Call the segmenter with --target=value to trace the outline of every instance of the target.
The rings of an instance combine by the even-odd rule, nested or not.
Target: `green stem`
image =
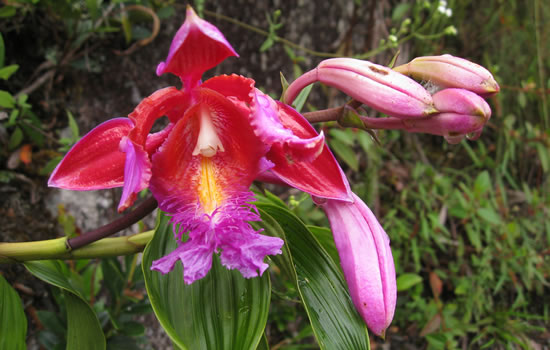
[[[153,238],[154,230],[133,235],[110,238],[105,238],[92,243],[79,249],[69,250],[66,237],[48,240],[31,242],[9,243],[0,243],[0,263],[12,263],[33,260],[66,259],[76,259],[99,258],[133,254],[142,251],[147,243]]]

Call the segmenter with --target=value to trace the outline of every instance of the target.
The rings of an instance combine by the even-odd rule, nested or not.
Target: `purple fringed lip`
[[[153,262],[151,269],[159,271],[165,274],[171,271],[179,259],[182,263],[185,284],[189,284],[206,276],[212,265],[212,254],[219,253],[222,265],[229,269],[238,269],[245,278],[261,276],[268,266],[264,261],[266,255],[276,255],[282,253],[281,248],[284,242],[281,238],[263,235],[253,229],[248,222],[253,221],[260,221],[260,217],[255,206],[251,203],[254,199],[253,193],[249,191],[244,191],[233,194],[209,216],[200,210],[200,203],[181,204],[176,213],[172,217],[173,225],[180,224],[178,238],[184,232],[189,232],[189,238],[185,243],[180,243],[177,249],[165,256]],[[165,201],[159,200],[159,207],[163,210],[168,209],[172,212],[177,204],[171,200]]]

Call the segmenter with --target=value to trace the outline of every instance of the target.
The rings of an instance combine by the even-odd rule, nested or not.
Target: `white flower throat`
[[[211,112],[206,108],[202,108],[200,112],[200,129],[196,145],[193,151],[192,155],[196,156],[200,154],[204,157],[210,158],[216,155],[217,151],[224,152],[224,148],[220,139],[217,134],[216,130],[214,126],[209,112]]]

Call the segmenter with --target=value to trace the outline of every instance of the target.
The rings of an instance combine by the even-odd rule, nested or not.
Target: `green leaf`
[[[64,291],[67,313],[67,349],[90,350],[102,350],[106,349],[106,340],[98,319],[90,304],[84,299],[82,290],[75,285],[75,279],[72,273],[65,264],[58,260],[47,260],[45,261],[31,261],[24,263],[28,271],[36,277],[50,284],[60,288]]]
[[[341,350],[358,349],[370,349],[369,340],[366,325],[356,311],[349,295],[346,283],[340,269],[308,228],[291,212],[278,206],[268,204],[258,203],[257,205],[263,220],[267,220],[270,216],[277,221],[284,232],[286,245],[288,245],[298,279],[297,287],[307,313],[312,325],[313,331],[321,349]],[[269,233],[269,226],[265,231]]]
[[[12,6],[2,6],[4,7],[0,8],[0,18],[2,18],[13,17],[16,13],[16,8]]]
[[[175,15],[176,11],[173,6],[167,6],[160,8],[157,12],[157,17],[158,15],[159,19],[167,19]]]
[[[482,195],[484,194],[491,189],[491,180],[488,171],[482,171],[477,177],[474,183],[474,192],[477,196],[478,198]]]
[[[392,15],[392,22],[397,22],[402,19],[409,10],[411,6],[411,4],[407,3],[401,3],[396,6],[393,10]]]
[[[18,127],[16,127],[12,134],[11,134],[9,142],[9,149],[12,150],[18,147],[21,143],[23,139],[23,134],[22,130]]]
[[[76,143],[79,139],[80,138],[79,129],[78,125],[73,115],[72,114],[69,110],[67,110],[67,114],[69,122],[69,126],[71,130],[73,138],[72,136],[72,139],[73,143]]]
[[[310,93],[313,86],[314,85],[310,85],[306,87],[298,94],[298,95],[294,101],[293,104],[294,108],[299,112],[301,111]]]
[[[262,44],[259,50],[260,52],[264,52],[268,50],[268,49],[272,47],[275,42],[273,38],[270,35]]]
[[[270,350],[267,338],[264,333],[264,335],[262,337],[260,342],[256,350]]]
[[[160,213],[157,227],[154,237],[144,250],[142,266],[149,298],[157,318],[175,344],[182,349],[256,349],[264,332],[269,308],[271,289],[269,274],[265,272],[261,278],[244,279],[238,270],[228,270],[222,266],[217,255],[214,256],[212,267],[207,276],[187,286],[183,280],[182,265],[178,262],[172,272],[164,275],[156,271],[151,271],[150,267],[153,261],[173,251],[177,247],[169,217]]]
[[[501,223],[502,221],[501,217],[495,212],[493,208],[487,207],[485,208],[479,208],[477,212],[480,217],[489,223],[497,225]]]
[[[132,26],[127,15],[125,14],[124,13],[121,17],[121,21],[122,27],[124,34],[127,45],[132,39]]]
[[[359,166],[357,157],[352,147],[342,142],[338,139],[331,139],[329,142],[331,148],[337,156],[343,160],[349,167],[355,171],[358,171]]]
[[[397,291],[399,292],[404,291],[409,289],[415,285],[422,282],[422,277],[416,274],[408,273],[407,273],[400,275],[397,279]]]
[[[39,174],[43,176],[46,176],[51,174],[55,168],[63,158],[62,156],[58,156],[49,160],[45,166],[39,170]]]
[[[15,100],[12,95],[8,92],[3,90],[0,90],[0,107],[9,108],[14,108],[15,106]]]
[[[334,240],[332,232],[329,228],[324,227],[312,226],[306,226],[316,237],[322,246],[332,258],[337,266],[339,266],[340,260],[336,246]]]
[[[349,146],[353,146],[355,142],[355,137],[353,131],[352,131],[348,129],[344,130],[335,128],[332,128],[329,132],[330,136],[344,144]]]
[[[94,20],[98,18],[99,13],[98,9],[98,5],[99,5],[97,0],[86,0],[85,2],[89,12],[91,16]]]
[[[281,102],[285,103],[284,97],[287,89],[289,85],[288,81],[287,81],[282,72],[280,72],[280,77],[282,89],[280,100]]]
[[[10,78],[9,77],[17,71],[19,67],[19,65],[15,64],[1,68],[0,71],[0,79],[6,80]]]
[[[297,278],[291,253],[287,244],[284,244],[282,248],[282,254],[271,256],[271,260],[279,267],[283,274],[295,285],[297,285]],[[264,229],[266,233],[272,236],[281,238],[281,239],[285,240],[285,235],[283,230],[277,221],[267,214],[262,216],[262,222],[251,222],[253,228],[257,230]],[[286,206],[282,206],[283,210],[287,210]]]
[[[65,299],[67,311],[67,350],[75,349],[76,350],[95,350],[106,349],[105,337],[96,315],[88,303],[73,293],[66,290],[64,290]]]
[[[27,322],[20,297],[17,293],[8,283],[0,273],[0,349],[11,349],[15,350],[22,349],[26,349],[26,344]]]

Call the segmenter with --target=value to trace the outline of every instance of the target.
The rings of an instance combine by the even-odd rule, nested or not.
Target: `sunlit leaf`
[[[0,71],[0,79],[6,80],[10,78],[11,74],[12,75],[18,70],[19,66],[20,65],[14,64],[1,68]]]
[[[306,87],[298,94],[298,95],[294,101],[293,104],[294,108],[299,112],[301,111],[310,93],[313,86],[314,85],[310,85]]]
[[[397,291],[399,292],[407,290],[411,288],[417,284],[422,282],[422,277],[416,274],[408,273],[407,273],[400,275],[397,279]]]

